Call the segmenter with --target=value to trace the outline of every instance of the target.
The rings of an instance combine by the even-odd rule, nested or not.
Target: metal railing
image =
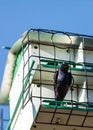
[[[0,109],[0,130],[6,130],[6,127],[8,123],[9,119],[9,110],[8,112],[7,107],[3,106],[5,107],[2,106]],[[7,114],[6,115],[6,113],[7,113]]]

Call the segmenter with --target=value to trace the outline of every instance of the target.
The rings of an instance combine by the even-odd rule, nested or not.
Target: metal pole
[[[1,129],[0,130],[3,130],[3,109],[1,109],[0,112],[0,125],[1,123],[0,127]]]

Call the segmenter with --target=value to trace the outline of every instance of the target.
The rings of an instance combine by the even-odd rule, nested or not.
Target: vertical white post
[[[85,80],[82,87],[82,88],[79,95],[79,102],[87,102],[87,88],[86,90],[87,86],[87,82]]]
[[[76,58],[76,63],[84,63],[84,52],[83,47],[84,49],[84,43],[82,41],[79,46]]]

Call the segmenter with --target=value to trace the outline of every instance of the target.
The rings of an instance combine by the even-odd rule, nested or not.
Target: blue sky
[[[21,36],[25,31],[30,29],[31,28],[38,28],[54,30],[64,31],[76,33],[91,35],[93,36],[93,0],[0,0],[0,56],[1,60],[0,65],[0,86],[1,86],[4,70],[6,63],[7,56],[8,54],[8,50],[2,49],[2,46],[7,46],[12,47],[12,46]]]
[[[2,46],[10,46],[10,47],[21,37],[22,33],[31,28],[39,28],[63,31],[92,35],[93,35],[93,27],[92,29],[93,23],[93,0],[0,0],[0,55],[1,59],[0,68],[0,84],[1,84],[4,71],[4,68],[6,64],[6,60],[8,52],[8,50],[6,50],[2,49]]]

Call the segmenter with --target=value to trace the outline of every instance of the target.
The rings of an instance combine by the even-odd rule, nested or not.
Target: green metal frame
[[[93,68],[92,70],[93,64],[91,63],[76,63],[72,61],[58,60],[54,59],[56,60],[49,59],[48,58],[44,59],[40,59],[41,63],[41,66],[48,68],[56,68],[57,69],[61,66],[59,65],[65,63],[72,66],[71,67],[70,69],[76,71],[83,71],[81,72],[85,71],[89,72],[93,72]],[[91,67],[91,69],[87,69],[86,67]],[[83,66],[86,68],[80,68],[80,66],[84,67]]]
[[[58,109],[67,109],[67,110],[72,110],[73,109],[73,110],[78,110],[78,111],[88,111],[88,112],[93,112],[93,104],[87,104],[87,103],[84,103],[82,102],[81,104],[80,102],[75,102],[73,101],[71,102],[71,101],[55,101],[55,100],[43,100],[43,104],[42,105],[43,107],[45,107],[45,108],[58,108]],[[91,106],[88,108],[88,105]],[[64,105],[68,105],[68,106],[64,106]],[[82,107],[85,107],[85,108],[82,108]],[[47,103],[47,104],[46,103]],[[70,106],[69,105],[70,105]],[[78,107],[77,107],[78,106]],[[81,107],[81,108],[80,107]]]
[[[14,119],[17,111],[21,102],[23,95],[23,89],[20,94],[19,98],[15,107],[12,117],[9,122],[7,127],[6,130],[9,130]],[[24,83],[23,87],[26,88],[29,78],[29,75],[27,75],[27,76]],[[29,72],[31,73],[32,70],[35,63],[35,61],[33,60],[31,65],[30,68]],[[25,101],[26,100],[27,94],[29,93],[27,93],[25,97]],[[33,77],[35,76],[33,75],[32,75]]]

